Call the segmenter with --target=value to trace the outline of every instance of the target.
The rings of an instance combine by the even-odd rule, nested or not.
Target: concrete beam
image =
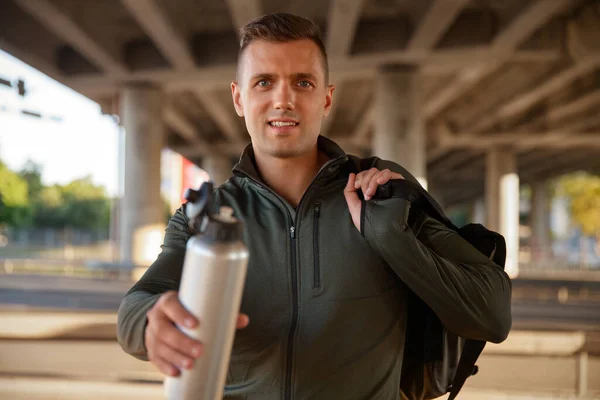
[[[407,46],[409,50],[416,50],[427,51],[431,50],[444,35],[469,0],[436,0],[430,7],[425,16],[419,25],[416,31],[411,38]]]
[[[581,132],[589,130],[596,127],[600,126],[600,115],[596,115],[588,118],[581,118],[573,122],[566,124],[558,125],[557,128],[553,129],[553,132]]]
[[[497,50],[502,50],[511,51],[517,48],[517,46],[527,39],[554,16],[563,11],[569,6],[573,6],[573,0],[538,0],[529,5],[525,10],[518,14],[508,27],[498,34],[493,40],[492,47]]]
[[[176,24],[170,21],[166,11],[157,0],[122,0],[123,3],[144,30],[153,41],[161,52],[176,69],[183,70],[190,70],[194,68],[196,64],[182,33],[178,30]]]
[[[434,51],[427,54],[420,52],[403,50],[354,55],[350,57],[330,57],[330,74],[332,79],[339,80],[358,78],[372,78],[376,76],[377,67],[384,64],[401,64],[418,65],[423,74],[436,73],[442,71],[455,70],[481,62],[493,62],[503,56],[485,47]],[[174,70],[139,70],[119,78],[97,74],[71,78],[62,80],[64,84],[85,95],[93,97],[116,94],[124,81],[147,81],[161,84],[167,92],[191,89],[205,91],[225,88],[235,79],[236,65],[233,63],[198,67],[184,74]],[[511,55],[510,59],[514,61],[532,61],[537,62],[554,61],[562,57],[559,50],[546,50],[532,51],[522,50]]]
[[[575,171],[580,169],[587,170],[591,170],[600,167],[600,159],[596,150],[582,149],[575,154],[570,153],[558,154],[552,158],[551,162],[542,162],[536,165],[533,165],[523,171],[522,176],[524,181],[532,181],[547,178],[569,172]]]
[[[365,1],[363,0],[333,0],[331,3],[328,16],[328,25],[327,36],[325,39],[328,57],[338,57],[343,58],[347,57],[350,53],[363,6]],[[322,127],[321,134],[325,136],[330,136],[330,127],[335,119],[338,107],[341,101],[334,100],[329,114],[324,120]],[[336,92],[338,100],[344,84],[344,79],[335,79],[335,77],[330,77],[330,81],[335,83],[337,87],[334,93],[334,99],[336,99]]]
[[[24,50],[21,46],[17,46],[10,42],[5,37],[0,37],[0,48],[20,60],[42,72],[55,80],[60,81],[64,78],[58,68],[50,62],[35,54]]]
[[[371,104],[360,119],[360,122],[356,128],[352,135],[352,139],[356,145],[368,146],[368,135],[369,131],[372,127],[375,117],[375,108],[374,104]]]
[[[91,62],[104,71],[112,75],[119,77],[127,74],[127,67],[119,60],[101,46],[81,27],[58,8],[50,0],[14,0],[18,5],[35,18],[44,26],[78,51]]]
[[[600,89],[586,94],[568,103],[554,108],[548,111],[546,117],[548,121],[553,123],[571,117],[596,105],[600,104]]]
[[[207,143],[203,140],[200,133],[187,118],[178,111],[171,107],[167,107],[163,116],[165,123],[191,145],[200,146],[204,148],[208,147]]]
[[[517,16],[511,24],[496,36],[490,49],[508,54],[516,49],[520,43],[528,38],[551,18],[566,7],[572,0],[538,0]],[[429,118],[439,113],[480,82],[500,69],[508,59],[492,63],[480,64],[459,74],[454,82],[441,90],[439,94],[434,95],[425,108],[425,115]]]
[[[566,47],[569,54],[572,58],[578,61],[584,61],[591,58],[600,56],[600,45],[598,41],[598,33],[600,29],[600,16],[598,12],[598,6],[597,2],[588,2],[584,9],[580,10],[576,17],[569,20],[567,24]]]
[[[586,133],[554,132],[518,132],[516,133],[498,133],[482,135],[473,133],[458,134],[451,137],[445,138],[441,145],[442,148],[485,148],[505,144],[510,144],[518,148],[535,147],[568,147],[586,145],[596,147],[600,147],[600,132]]]
[[[594,71],[600,64],[600,57],[588,59],[587,61],[579,62],[568,68],[558,73],[548,80],[532,89],[528,90],[512,99],[500,106],[495,114],[492,114],[483,119],[474,126],[474,131],[483,131],[488,129],[501,120],[513,118],[529,109],[534,105],[570,84],[577,79]]]
[[[261,16],[262,12],[261,4],[260,0],[225,0],[226,3],[230,11],[231,15],[236,31],[238,31],[247,23]]]
[[[209,113],[220,130],[230,142],[235,143],[241,142],[242,134],[235,119],[238,118],[234,111],[233,104],[226,107],[221,103],[216,95],[212,92],[200,91],[196,91],[196,96],[202,105]]]
[[[345,57],[349,54],[355,35],[356,29],[365,0],[333,0],[330,6],[326,44],[327,51],[329,56],[340,56]]]

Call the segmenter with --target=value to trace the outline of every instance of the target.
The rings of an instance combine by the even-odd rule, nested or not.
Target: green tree
[[[75,180],[64,186],[57,185],[46,187],[41,191],[36,208],[36,225],[52,227],[63,227],[68,226],[85,229],[108,229],[110,214],[110,201],[103,187],[94,185],[90,176]]]
[[[34,211],[34,225],[42,227],[53,227],[57,228],[66,226],[65,217],[66,209],[64,205],[65,202],[63,194],[63,188],[59,185],[54,185],[52,186],[47,186],[42,188],[35,202]]]
[[[566,175],[558,179],[557,192],[564,195],[569,199],[571,215],[576,224],[580,227],[583,233],[587,235],[595,235],[600,243],[600,176],[596,176],[583,173],[577,174]]]
[[[28,186],[27,181],[22,178],[17,174],[12,171],[4,164],[0,161],[0,196],[2,203],[2,207],[0,211],[0,223],[16,227],[21,227],[26,226],[31,222],[32,212],[30,205],[28,194]]]
[[[80,179],[75,180],[63,187],[64,209],[63,213],[69,225],[80,228],[107,229],[109,225],[110,213],[110,201],[106,194],[105,187],[94,185],[90,176],[87,176]]]
[[[42,169],[41,165],[37,164],[30,160],[28,160],[23,167],[19,173],[19,176],[27,182],[28,186],[28,192],[30,201],[35,202],[44,188],[42,181]]]

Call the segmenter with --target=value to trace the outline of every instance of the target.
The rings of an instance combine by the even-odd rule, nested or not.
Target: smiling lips
[[[299,122],[292,120],[286,119],[288,120],[272,120],[268,122],[268,124],[275,134],[287,134],[292,132],[299,124]]]
[[[268,123],[270,126],[279,128],[286,127],[293,127],[298,125],[298,122],[294,121],[274,120],[273,121],[269,121]]]

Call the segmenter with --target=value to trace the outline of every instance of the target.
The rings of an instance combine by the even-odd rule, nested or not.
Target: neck
[[[308,187],[320,169],[326,162],[328,158],[325,154],[321,152],[315,147],[314,150],[309,153],[290,158],[278,158],[255,153],[255,161],[263,181],[273,190],[287,201],[291,205],[296,208]]]

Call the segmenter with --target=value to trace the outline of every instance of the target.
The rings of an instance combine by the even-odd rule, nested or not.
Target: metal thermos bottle
[[[179,293],[179,299],[184,307],[199,319],[200,323],[195,329],[178,326],[181,331],[204,344],[204,352],[195,362],[193,369],[182,369],[179,377],[165,377],[164,386],[166,398],[170,400],[213,400],[222,399],[246,275],[249,253],[242,240],[243,230],[242,223],[232,215],[233,209],[222,206],[217,214],[209,214],[213,189],[211,182],[205,182],[198,191],[187,189],[185,196],[188,201],[186,205],[186,214],[192,227],[200,233],[188,240]]]

